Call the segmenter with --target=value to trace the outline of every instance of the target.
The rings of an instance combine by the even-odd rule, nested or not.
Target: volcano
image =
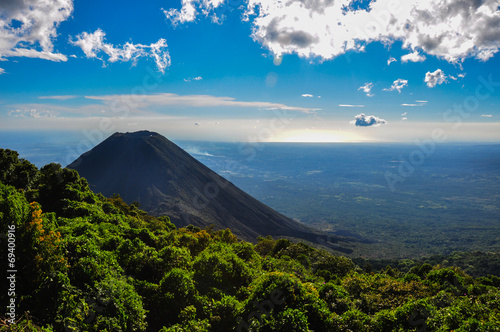
[[[132,133],[115,133],[91,150],[85,153],[67,167],[77,170],[81,176],[86,178],[94,192],[99,192],[108,197],[118,193],[128,204],[138,201],[140,208],[155,216],[167,215],[176,226],[183,227],[190,224],[204,228],[213,224],[216,230],[229,228],[236,236],[246,241],[255,242],[257,237],[270,235],[274,237],[296,238],[323,245],[343,252],[350,251],[335,244],[343,239],[337,236],[330,236],[310,228],[281,214],[257,200],[208,168],[175,144],[160,134],[148,131],[141,131]]]

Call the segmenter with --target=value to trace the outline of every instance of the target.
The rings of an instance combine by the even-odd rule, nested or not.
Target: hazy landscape
[[[417,258],[434,254],[449,254],[455,251],[475,251],[498,252],[500,248],[500,144],[438,144],[417,164],[410,161],[410,154],[423,149],[415,144],[285,143],[238,143],[178,141],[178,145],[204,164],[252,196],[281,213],[313,227],[330,233],[364,240],[348,246],[354,250],[350,257],[379,258]],[[73,150],[78,142],[49,142],[33,147],[33,140],[24,142],[20,139],[8,145],[13,148],[21,148],[21,155],[42,165],[52,160],[65,160],[68,151]],[[35,137],[48,139],[43,133],[33,133]]]
[[[480,250],[497,252],[500,248],[500,146],[493,144],[441,144],[418,165],[410,163],[409,154],[420,149],[416,144],[292,144],[286,143],[264,144],[251,160],[240,151],[242,144],[203,143],[185,143],[181,144],[197,158],[264,203],[284,214],[321,229],[378,242],[356,250],[357,254],[373,258],[412,258],[430,254]],[[398,167],[402,164],[415,170],[410,173],[405,167],[400,175]],[[402,179],[394,183],[396,175]]]

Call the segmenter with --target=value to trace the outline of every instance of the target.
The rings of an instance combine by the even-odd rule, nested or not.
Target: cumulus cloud
[[[392,91],[397,90],[400,94],[402,90],[402,89],[408,85],[408,80],[400,79],[396,79],[398,80],[395,80],[390,88],[384,89],[382,90],[387,91]]]
[[[30,118],[28,117],[35,118],[51,118],[56,116],[51,112],[49,111],[39,111],[35,109],[31,109],[29,110],[12,110],[8,112],[8,116],[20,118]]]
[[[363,113],[362,113],[355,116],[355,120],[351,121],[350,124],[357,126],[365,127],[374,126],[374,127],[382,125],[387,123],[387,121],[385,120],[372,115],[368,116]]]
[[[181,0],[182,6],[180,9],[173,8],[166,10],[161,8],[165,15],[172,25],[176,26],[183,23],[195,21],[197,15],[201,14],[207,17],[211,17],[212,22],[216,23],[220,23],[224,17],[224,13],[238,7],[240,3],[231,3],[225,4],[225,0]],[[228,6],[227,11],[221,10],[222,5]]]
[[[391,57],[387,60],[387,64],[388,66],[393,62],[397,62],[397,59],[393,58],[395,57]]]
[[[420,54],[418,51],[414,51],[413,53],[408,54],[401,57],[401,61],[402,63],[413,62],[422,62],[426,60],[426,58],[425,56]]]
[[[308,98],[312,98],[315,96],[311,94],[303,94],[300,96]]]
[[[431,73],[432,72],[427,72],[424,80],[429,88],[433,88],[437,85],[440,85],[444,83],[447,83],[447,77],[441,69],[437,69],[437,70]]]
[[[358,91],[361,90],[369,97],[373,97],[375,95],[371,93],[371,91],[374,85],[373,83],[364,83],[366,84],[358,88]]]
[[[440,57],[452,62],[457,62],[471,56],[485,61],[497,53],[500,46],[500,33],[498,0],[479,0],[475,1],[461,0],[411,0],[400,2],[389,0],[380,0],[371,2],[368,10],[350,8],[351,0],[313,0],[305,2],[298,0],[289,1],[284,3],[272,0],[249,0],[248,15],[259,13],[253,22],[254,26],[253,37],[276,54],[295,53],[305,57],[318,56],[324,59],[329,59],[351,50],[363,51],[367,43],[377,41],[389,44],[397,40],[403,41],[403,47],[412,50],[421,49],[426,53]]]
[[[0,59],[4,59],[10,57],[23,57],[38,58],[55,61],[67,61],[67,56],[60,53],[54,52],[54,47],[53,43],[57,35],[57,29],[60,23],[68,19],[73,11],[73,0],[58,0],[54,1],[38,0],[11,0],[9,1],[0,1]]]
[[[276,55],[295,53],[303,57],[318,57],[322,59],[330,59],[350,51],[363,51],[368,43],[381,42],[388,45],[400,40],[404,48],[412,51],[419,50],[454,63],[462,61],[466,58],[473,57],[482,60],[488,60],[500,49],[500,13],[497,0],[408,0],[404,1],[384,0],[371,1],[366,10],[352,5],[353,0],[293,0],[287,1],[265,0],[250,0],[241,6],[245,6],[244,19],[252,23],[252,37]],[[228,5],[222,0],[182,0],[182,9],[163,10],[166,16],[173,24],[195,21],[197,15],[212,16],[212,20],[217,22],[217,11]]]
[[[4,74],[5,73],[5,69],[1,68],[0,69],[0,75]]]
[[[172,9],[168,10],[162,9],[168,20],[170,20],[173,25],[181,24],[186,22],[190,22],[194,21],[197,14],[197,11],[195,7],[197,1],[189,0],[182,0],[182,5],[181,9]]]
[[[486,114],[482,114],[481,117],[491,118],[494,116],[492,115]]]
[[[148,57],[154,60],[159,71],[164,72],[166,68],[170,66],[171,60],[168,50],[166,50],[167,44],[165,39],[161,39],[157,42],[149,45],[135,44],[128,42],[121,47],[105,42],[105,38],[106,34],[99,28],[95,32],[91,33],[84,32],[76,36],[76,40],[70,40],[70,43],[81,48],[87,58],[96,58],[101,60],[105,65],[107,61],[113,63],[118,61],[125,62],[132,61],[134,66],[140,57]],[[108,58],[107,60],[103,58],[102,53],[106,54]]]

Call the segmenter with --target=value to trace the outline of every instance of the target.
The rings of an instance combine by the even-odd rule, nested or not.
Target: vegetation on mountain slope
[[[16,308],[16,325],[10,325],[6,315],[0,323],[0,331],[300,331],[498,331],[500,324],[500,278],[496,276],[473,278],[458,268],[433,266],[429,264],[414,265],[406,273],[390,267],[376,273],[363,270],[346,257],[336,256],[301,243],[293,243],[284,239],[260,238],[256,245],[238,240],[229,230],[202,229],[192,226],[178,229],[165,217],[158,218],[148,215],[136,206],[125,204],[119,196],[108,198],[93,193],[77,172],[53,164],[37,169],[12,151],[0,150],[0,234],[6,234],[15,226]],[[0,239],[3,281],[7,279],[8,245],[7,236]],[[7,283],[2,283],[0,298],[2,305],[10,302]]]

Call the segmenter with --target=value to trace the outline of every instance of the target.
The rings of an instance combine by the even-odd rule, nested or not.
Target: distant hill
[[[157,216],[168,215],[174,224],[181,227],[191,224],[201,227],[212,225],[217,229],[229,228],[237,236],[248,241],[255,242],[258,236],[265,236],[298,238],[315,243],[320,243],[330,248],[344,252],[352,251],[334,243],[351,240],[336,236],[329,236],[309,228],[281,214],[250,196],[205,166],[169,140],[158,133],[146,131],[130,133],[116,133],[88,152],[84,154],[67,167],[78,171],[80,175],[86,178],[94,191],[109,197],[117,193],[128,203],[138,202],[143,210]]]

